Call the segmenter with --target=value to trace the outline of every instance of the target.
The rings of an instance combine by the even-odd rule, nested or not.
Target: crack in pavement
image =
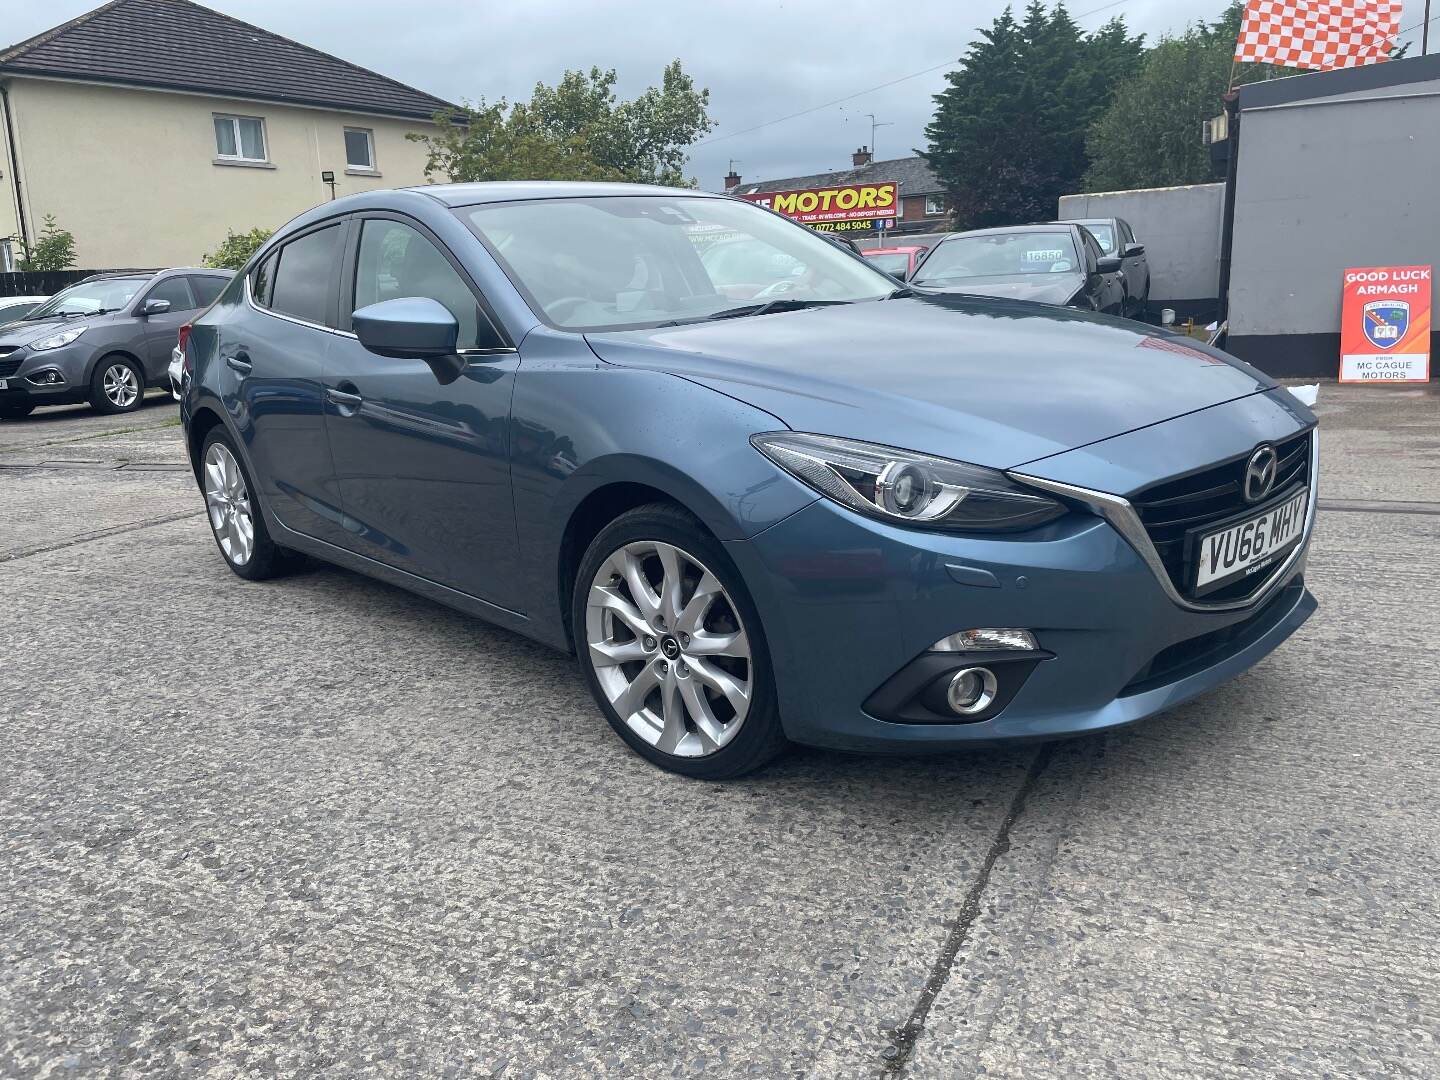
[[[905,1024],[893,1032],[892,1044],[882,1054],[884,1061],[882,1071],[885,1075],[898,1076],[908,1064],[932,1007],[948,979],[960,951],[981,911],[981,902],[996,862],[1010,850],[1010,832],[1024,811],[1026,804],[1053,756],[1055,743],[1045,743],[1038,750],[1018,788],[956,917],[952,923],[924,986]]]
[[[177,512],[123,525],[115,526],[80,534],[54,543],[21,549],[8,553],[0,553],[0,564],[64,549],[120,534],[205,515],[205,509]]]

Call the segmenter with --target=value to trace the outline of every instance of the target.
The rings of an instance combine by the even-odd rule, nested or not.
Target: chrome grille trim
[[[1307,510],[1301,540],[1286,558],[1264,578],[1254,591],[1242,598],[1212,603],[1188,599],[1180,594],[1133,505],[1123,497],[1012,471],[1005,474],[1017,482],[1059,495],[1081,503],[1111,524],[1142,558],[1169,599],[1179,607],[1196,612],[1219,612],[1245,609],[1263,602],[1287,577],[1289,572],[1307,550],[1315,522],[1319,484],[1319,428],[1312,428],[1310,434],[1310,472]]]

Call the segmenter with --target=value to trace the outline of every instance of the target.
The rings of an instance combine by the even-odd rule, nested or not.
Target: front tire
[[[206,437],[201,453],[200,481],[206,503],[207,519],[221,554],[232,571],[246,580],[258,581],[280,576],[293,568],[298,556],[272,542],[254,494],[254,485],[232,440],[222,427],[216,426]]]
[[[104,357],[95,367],[91,380],[90,403],[95,410],[103,415],[131,412],[137,410],[143,402],[145,387],[144,374],[135,362],[123,356],[113,355]]]
[[[599,533],[582,559],[572,596],[571,623],[578,658],[585,680],[607,721],[632,749],[661,768],[690,777],[716,780],[734,778],[763,766],[786,748],[768,648],[758,614],[741,578],[718,542],[691,515],[672,505],[657,502],[626,512]]]

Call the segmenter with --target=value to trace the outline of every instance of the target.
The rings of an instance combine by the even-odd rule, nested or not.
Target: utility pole
[[[876,131],[879,127],[886,126],[894,126],[892,122],[878,122],[875,113],[868,113],[863,115],[868,116],[871,121],[871,127],[870,150],[872,157],[872,161],[878,159],[878,154],[876,150]]]
[[[1431,5],[1430,0],[1425,0],[1423,17],[1424,21],[1422,28],[1422,56],[1428,55],[1428,39],[1429,25],[1431,20],[1430,13],[1430,9]]]

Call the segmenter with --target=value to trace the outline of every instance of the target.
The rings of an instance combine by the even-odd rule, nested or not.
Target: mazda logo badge
[[[680,654],[681,650],[678,641],[672,637],[668,636],[662,639],[661,645],[662,651],[667,658],[674,659]]]
[[[1265,445],[1256,449],[1249,458],[1246,465],[1243,486],[1243,496],[1248,503],[1255,503],[1263,499],[1270,493],[1275,481],[1278,462],[1277,454],[1273,446]]]

